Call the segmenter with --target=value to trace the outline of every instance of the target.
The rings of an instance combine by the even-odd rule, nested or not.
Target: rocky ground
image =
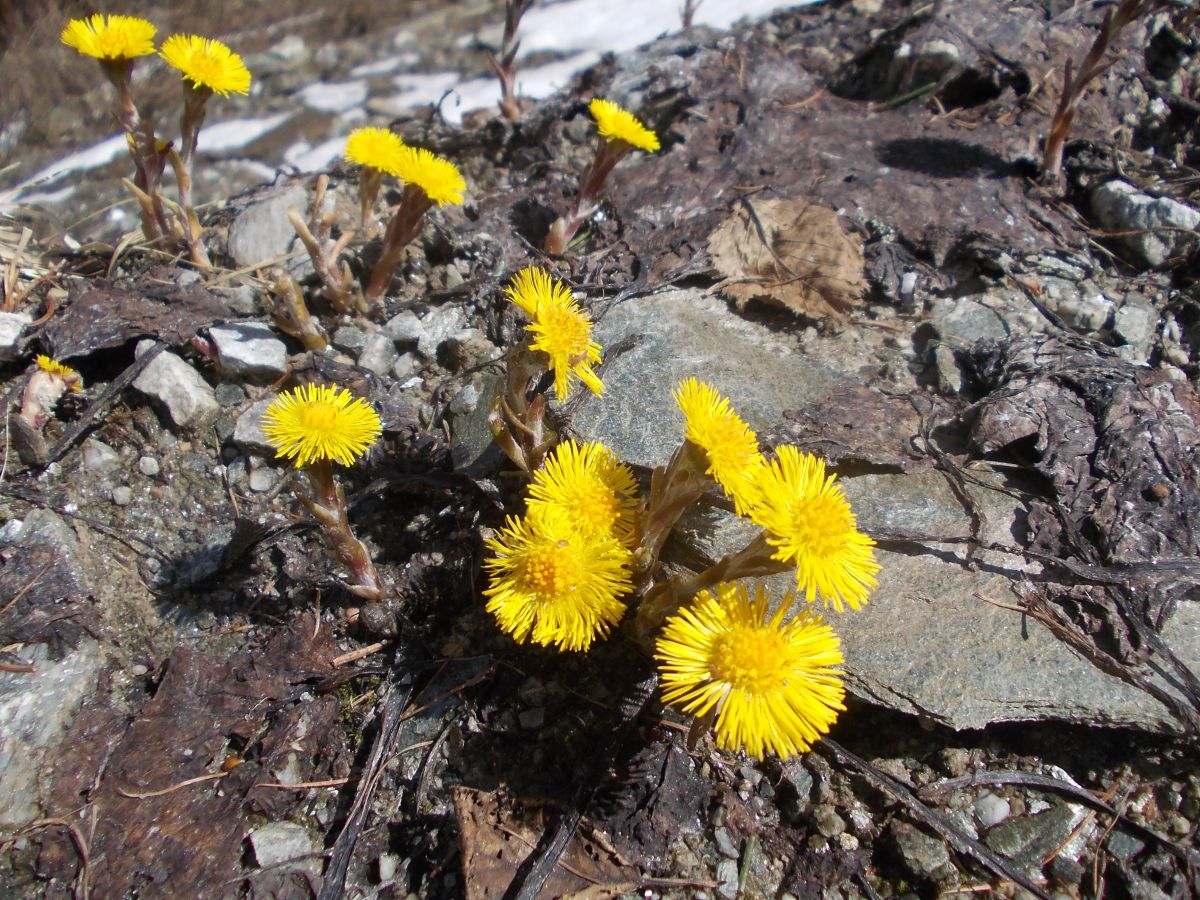
[[[1043,187],[1036,171],[1063,61],[1087,50],[1102,11],[1061,2],[886,4],[857,0],[795,9],[729,32],[698,28],[601,62],[509,124],[485,110],[456,123],[417,109],[396,125],[407,139],[450,156],[468,176],[468,203],[434,212],[380,309],[353,319],[313,304],[332,348],[308,353],[273,321],[265,268],[283,263],[315,287],[284,216],[310,199],[315,177],[298,173],[211,204],[205,216],[215,273],[97,229],[70,247],[35,209],[1,224],[0,251],[12,259],[25,221],[38,233],[6,283],[31,289],[20,309],[0,315],[5,403],[18,403],[37,353],[49,353],[80,370],[87,390],[66,396],[42,440],[8,430],[0,490],[0,841],[0,891],[9,896],[854,897],[946,895],[1192,897],[1200,888],[1198,521],[1197,206],[1195,13],[1180,5],[1136,21],[1078,111],[1061,186]],[[562,410],[575,434],[605,440],[644,477],[680,439],[669,390],[688,374],[715,382],[768,443],[796,443],[830,459],[880,552],[881,584],[865,610],[833,619],[845,646],[851,704],[829,737],[804,758],[758,764],[686,740],[687,724],[645,696],[648,662],[621,636],[579,656],[514,645],[482,610],[482,539],[520,500],[482,422],[504,357],[521,330],[501,294],[508,277],[534,259],[570,281],[599,320],[607,394]],[[346,591],[263,438],[257,419],[278,388],[311,379],[346,384],[381,412],[385,439],[345,477],[354,523],[395,591],[385,604],[360,605]],[[663,152],[623,162],[581,242],[558,260],[537,250],[550,221],[565,208],[595,142],[585,100],[604,95],[640,112],[663,138]],[[737,523],[717,507],[682,524],[665,557],[671,571],[698,567],[738,542]],[[354,176],[329,169],[343,228],[354,218]],[[369,267],[378,242],[350,245],[356,274]]]

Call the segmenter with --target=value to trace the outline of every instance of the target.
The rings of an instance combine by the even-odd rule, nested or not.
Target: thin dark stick
[[[153,346],[137,359],[109,384],[102,393],[63,434],[55,444],[49,449],[46,464],[57,460],[92,426],[93,422],[107,407],[168,345],[162,341],[157,341]]]
[[[354,801],[342,829],[333,846],[318,900],[340,900],[344,895],[344,885],[349,863],[358,837],[365,823],[373,795],[384,772],[384,767],[403,719],[402,714],[412,695],[412,683],[406,676],[404,681],[391,684],[380,705],[382,711],[379,730],[367,761],[363,768]]]
[[[982,843],[966,834],[947,818],[932,810],[923,803],[901,782],[847,750],[829,738],[823,738],[815,749],[825,751],[839,763],[855,770],[876,787],[900,802],[912,816],[935,830],[958,851],[973,858],[995,874],[1024,888],[1042,900],[1050,900],[1050,896],[1002,857]]]
[[[1200,852],[1181,846],[1158,832],[1127,817],[1092,792],[1063,780],[1037,774],[1014,771],[998,771],[994,772],[979,772],[961,777],[943,780],[920,789],[919,794],[923,799],[930,799],[964,787],[987,785],[1014,785],[1044,788],[1071,797],[1092,808],[1113,816],[1119,823],[1140,836],[1153,840],[1182,862],[1193,865],[1200,865]]]
[[[554,828],[545,832],[537,848],[522,863],[504,895],[503,900],[536,900],[578,827],[601,782],[601,774],[612,766],[628,734],[652,696],[657,685],[657,675],[653,673],[634,684],[621,699],[618,705],[619,721],[596,767],[580,787],[575,800],[559,819]]]

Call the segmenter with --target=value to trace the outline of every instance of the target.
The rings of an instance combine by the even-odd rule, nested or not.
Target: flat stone
[[[138,461],[138,468],[141,473],[148,477],[153,477],[159,474],[160,470],[160,464],[156,458],[151,456],[141,456]]]
[[[297,823],[278,821],[261,826],[250,833],[249,838],[258,865],[263,868],[279,866],[296,860],[297,864],[288,868],[302,868],[320,872],[320,860],[316,858],[302,859],[318,852],[319,846],[307,829]]]
[[[0,742],[0,827],[20,828],[43,815],[39,799],[41,781],[61,752],[61,741],[83,700],[92,694],[103,660],[98,643],[87,637],[77,648],[56,661],[50,660],[47,644],[28,644],[14,652],[14,661],[34,666],[35,673],[0,672],[0,722],[3,726],[4,740]]]
[[[848,690],[862,699],[961,729],[980,729],[993,722],[1049,719],[1166,731],[1179,728],[1171,712],[1147,694],[1097,669],[1031,619],[981,599],[1017,606],[1016,586],[1038,568],[1027,568],[1021,558],[985,552],[969,563],[960,544],[933,545],[934,553],[877,548],[879,587],[862,610],[827,616],[842,639]],[[595,328],[595,337],[605,346],[631,335],[635,344],[604,367],[605,395],[587,398],[572,422],[582,438],[603,440],[624,461],[649,468],[664,464],[681,440],[683,423],[670,393],[682,378],[696,374],[732,398],[733,407],[755,430],[780,423],[783,411],[823,400],[835,386],[850,377],[836,351],[800,348],[787,334],[733,314],[724,303],[698,291],[673,291],[616,306]],[[929,471],[910,474],[871,473],[841,480],[864,531],[901,531],[958,537],[970,534],[970,519],[940,473]],[[742,547],[758,532],[752,524],[727,514],[688,517],[678,525],[686,541],[716,558]],[[970,491],[988,520],[982,540],[1010,544],[1025,512],[1001,491],[972,487]],[[1181,604],[1162,636],[1187,666],[1200,666],[1200,604]],[[486,429],[466,416],[463,442],[453,448],[456,466],[476,466],[486,450]],[[793,575],[766,580],[779,598],[795,583]],[[981,322],[1000,322],[987,311]]]
[[[1096,188],[1091,199],[1093,211],[1098,221],[1107,229],[1123,232],[1134,232],[1118,239],[1147,267],[1156,267],[1183,253],[1196,242],[1195,230],[1200,226],[1200,211],[1168,198],[1155,198],[1139,191],[1125,181],[1112,180]]]
[[[364,346],[367,336],[366,332],[362,328],[351,325],[347,325],[338,328],[333,334],[331,342],[335,348],[349,354],[357,354]]]
[[[32,321],[32,317],[26,313],[0,312],[0,360],[5,361],[15,358],[18,347],[18,343],[24,330]]]
[[[411,310],[403,310],[387,322],[384,327],[391,336],[398,346],[416,346],[426,334],[426,329],[417,315]]]
[[[889,829],[899,855],[908,870],[920,878],[937,879],[949,874],[952,868],[949,851],[944,841],[926,834],[917,828],[902,822],[893,822]]]
[[[383,331],[378,331],[367,335],[358,358],[358,365],[380,376],[387,376],[398,357],[394,342],[390,334]]]
[[[121,485],[114,488],[112,492],[112,500],[115,505],[120,506],[127,506],[132,502],[133,496],[133,492],[131,488],[125,485]]]
[[[133,387],[162,405],[175,425],[186,428],[201,428],[212,423],[221,412],[213,390],[196,370],[180,357],[169,351],[163,351],[133,381]],[[146,339],[137,345],[135,355],[140,356],[154,344]]]
[[[1040,869],[1042,860],[1061,847],[1085,813],[1080,807],[1069,804],[1060,804],[1038,815],[1010,820],[994,828],[985,836],[984,841],[992,850],[1028,867]]]
[[[210,327],[209,336],[217,351],[219,367],[225,374],[248,381],[269,382],[282,377],[287,371],[287,347],[267,323],[260,322],[247,322]]]
[[[275,450],[268,441],[262,428],[262,416],[276,397],[268,395],[248,407],[238,418],[231,439],[244,451],[271,459],[275,458]]]
[[[296,184],[263,194],[237,216],[230,226],[227,245],[229,253],[239,269],[255,266],[299,250],[299,256],[283,264],[290,273],[297,277],[312,273],[312,265],[287,216],[288,207],[295,207],[303,216],[311,202],[309,192],[304,186]]]
[[[800,352],[795,339],[774,329],[731,313],[725,301],[706,292],[679,290],[641,298],[612,308],[594,329],[593,337],[606,347],[631,336],[637,343],[605,366],[603,377],[606,388],[604,397],[587,397],[573,423],[580,433],[613,446],[625,462],[648,467],[665,464],[682,437],[682,419],[672,395],[677,384],[686,377],[699,376],[733,399],[733,406],[752,428],[759,429],[780,423],[783,411],[824,397],[852,374],[827,364],[815,365]]]
[[[1124,358],[1132,362],[1143,364],[1147,362],[1151,352],[1159,318],[1157,309],[1145,298],[1139,294],[1130,294],[1114,314],[1113,335],[1124,345],[1118,349]]]
[[[417,349],[419,354],[427,359],[434,359],[441,344],[449,337],[463,328],[466,322],[466,314],[460,305],[448,305],[433,308],[421,319],[422,333],[419,338]]]

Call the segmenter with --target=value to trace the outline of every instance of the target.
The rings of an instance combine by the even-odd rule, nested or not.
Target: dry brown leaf
[[[502,792],[490,793],[460,786],[452,789],[453,806],[459,830],[464,893],[468,900],[490,900],[504,896],[523,861],[534,851],[546,828],[555,820],[555,807],[513,798]],[[571,839],[542,890],[542,896],[585,898],[589,900],[607,900],[636,889],[641,882],[640,872],[615,859],[611,851],[588,839],[580,831]]]
[[[744,200],[731,215],[709,235],[707,248],[717,271],[727,280],[719,287],[741,310],[752,298],[770,302],[796,313],[814,318],[839,317],[846,311],[861,304],[865,288],[862,241],[843,232],[836,213],[827,208],[799,200]]]

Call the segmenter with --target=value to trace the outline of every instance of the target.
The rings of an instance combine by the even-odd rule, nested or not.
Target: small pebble
[[[112,494],[112,499],[115,504],[119,506],[126,506],[133,500],[133,493],[130,487],[122,485],[113,489]]]
[[[268,467],[264,466],[260,466],[251,472],[248,479],[248,483],[251,490],[258,492],[264,492],[269,490],[273,487],[277,480],[275,471]]]
[[[985,792],[975,801],[974,806],[975,815],[981,826],[989,828],[1001,822],[1010,815],[1011,809],[1009,802],[990,792]]]
[[[138,468],[141,473],[148,477],[156,476],[160,471],[160,466],[158,462],[154,457],[148,456],[142,456],[138,461]]]

